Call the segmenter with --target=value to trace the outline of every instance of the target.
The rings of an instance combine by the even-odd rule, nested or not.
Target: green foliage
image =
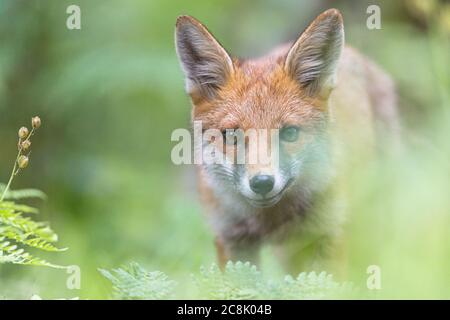
[[[26,199],[35,198],[43,200],[46,200],[47,198],[46,194],[40,190],[36,189],[23,189],[19,190],[9,190],[6,192],[5,199],[10,200],[19,200]],[[1,194],[5,191],[6,185],[0,183],[0,194]]]
[[[349,296],[355,291],[349,283],[338,283],[333,280],[331,275],[324,272],[317,274],[313,272],[309,273],[302,273],[295,279],[289,276],[280,281],[267,280],[257,268],[249,263],[235,262],[237,263],[228,262],[223,273],[215,263],[208,268],[202,267],[197,275],[193,275],[192,278],[198,290],[196,298],[205,299],[222,299],[226,300],[235,299],[312,299],[341,298]],[[110,272],[106,270],[98,269],[103,275],[113,283],[114,297],[120,299],[163,299],[175,296],[174,283],[162,272],[147,272],[136,263],[132,263],[122,268],[114,269]]]
[[[104,276],[112,282],[114,292],[113,294],[115,299],[140,299],[145,300],[166,299],[171,297],[176,282],[169,280],[167,276],[163,273],[158,271],[152,272],[148,272],[136,263],[133,262],[128,265],[117,269],[113,269],[111,272],[103,269],[99,269],[102,275]]]
[[[322,272],[318,274],[314,272],[306,273],[307,272],[300,273],[296,279],[290,276],[286,276],[281,281],[266,279],[260,271],[248,263],[237,262],[237,263],[228,262],[223,273],[215,263],[208,268],[201,268],[199,276],[194,276],[194,278],[202,298],[216,299],[318,299],[345,296],[351,293],[353,289],[350,284],[344,283],[342,284],[334,281],[332,275]]]
[[[235,263],[228,262],[223,273],[216,264],[212,264],[209,268],[201,267],[199,276],[194,276],[194,280],[203,298],[220,299],[254,299],[263,292],[266,292],[266,285],[263,280],[262,274],[253,266],[248,263],[243,263],[239,262]]]
[[[37,222],[24,215],[30,213],[34,214],[39,213],[37,209],[24,205],[20,205],[10,201],[0,201],[0,263],[8,263],[41,266],[48,266],[58,268],[62,267],[50,263],[29,253],[28,249],[32,248],[37,250],[53,252],[67,250],[64,248],[58,248],[53,244],[59,239],[46,222]],[[43,192],[36,190],[28,189],[7,192],[7,198],[21,199],[31,197],[36,197],[43,198]]]

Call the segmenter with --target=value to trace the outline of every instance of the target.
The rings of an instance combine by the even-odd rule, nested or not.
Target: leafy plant
[[[200,293],[203,298],[218,299],[253,299],[262,293],[266,291],[266,285],[263,280],[262,274],[253,266],[248,263],[237,262],[237,263],[228,262],[223,273],[216,264],[212,264],[209,268],[201,267],[199,275],[193,275],[193,278],[198,288]]]
[[[351,285],[347,283],[339,283],[334,281],[332,275],[325,272],[318,273],[312,272],[308,273],[304,272],[299,274],[295,279],[291,276],[286,276],[281,280],[276,280],[268,279],[254,266],[249,263],[235,262],[237,263],[228,262],[223,272],[214,264],[207,268],[201,268],[199,276],[194,276],[194,278],[202,298],[215,299],[320,299],[349,295],[353,289]]]
[[[14,190],[8,190],[5,195],[5,199],[10,200],[18,200],[29,199],[34,198],[42,200],[46,200],[47,198],[46,194],[40,190],[36,189],[26,188],[28,189]],[[0,183],[0,195],[1,193],[2,195],[6,188],[5,184]]]
[[[158,271],[152,272],[148,272],[136,263],[133,262],[128,265],[117,269],[113,269],[111,272],[103,269],[99,269],[102,275],[111,281],[113,285],[114,297],[118,299],[141,299],[146,300],[165,299],[172,296],[175,282],[168,279],[168,277],[163,273]]]
[[[202,267],[198,274],[191,276],[198,290],[196,298],[205,299],[221,299],[225,300],[238,299],[315,299],[342,298],[351,296],[355,291],[351,284],[335,282],[330,274],[323,272],[319,274],[314,272],[308,273],[302,273],[295,279],[288,275],[281,281],[266,279],[260,271],[249,263],[235,262],[228,262],[223,272],[214,264],[207,268]],[[164,299],[175,296],[174,289],[174,282],[168,279],[166,275],[160,272],[147,272],[135,262],[118,269],[114,269],[110,272],[106,270],[99,269],[103,275],[113,283],[114,297],[120,299]]]
[[[0,263],[8,263],[41,266],[47,266],[61,268],[61,266],[55,265],[33,255],[28,252],[29,248],[52,252],[67,250],[64,248],[58,248],[53,244],[59,239],[46,222],[37,222],[26,216],[26,214],[38,214],[38,209],[25,205],[17,204],[15,200],[30,198],[36,198],[45,199],[46,197],[43,192],[34,189],[10,190],[11,184],[14,178],[20,171],[28,166],[31,143],[31,138],[35,132],[41,125],[41,121],[39,117],[32,118],[32,129],[30,133],[26,127],[19,128],[18,153],[7,185],[0,184]]]

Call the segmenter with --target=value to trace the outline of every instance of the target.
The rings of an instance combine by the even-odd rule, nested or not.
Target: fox
[[[251,59],[231,56],[205,26],[193,17],[185,15],[177,17],[175,32],[176,51],[185,79],[185,89],[192,103],[191,121],[201,121],[204,129],[217,129],[226,136],[231,129],[278,129],[279,163],[242,163],[201,164],[197,166],[198,188],[206,219],[212,230],[219,265],[223,268],[227,261],[244,261],[259,265],[261,249],[267,245],[273,246],[275,254],[290,273],[311,270],[333,270],[345,264],[346,249],[344,232],[347,215],[342,199],[343,187],[340,178],[354,166],[365,161],[376,154],[378,146],[388,134],[396,137],[399,127],[395,85],[390,76],[376,64],[353,48],[345,45],[343,16],[338,9],[329,9],[315,18],[296,40],[276,47],[265,56]],[[233,147],[224,151],[226,157],[234,157]],[[217,139],[214,143],[225,144]]]

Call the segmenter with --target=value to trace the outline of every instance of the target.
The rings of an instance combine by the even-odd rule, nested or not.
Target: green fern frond
[[[25,207],[29,213],[32,208],[27,206],[18,206],[13,203],[9,202],[0,202],[0,227],[9,226],[18,230],[26,234],[29,234],[47,241],[48,242],[56,242],[58,238],[56,234],[51,230],[47,223],[43,222],[37,222],[29,218],[22,215],[24,211],[19,210]]]
[[[36,250],[53,252],[66,250],[66,248],[57,248],[53,243],[57,241],[57,236],[50,228],[46,222],[37,222],[28,217],[23,216],[27,213],[38,213],[37,209],[24,205],[19,205],[13,202],[0,201],[0,263],[8,263],[39,266],[46,266],[58,268],[62,268],[62,266],[55,265],[48,262],[29,253],[25,248],[35,249]]]
[[[111,271],[100,269],[99,270],[101,274],[112,282],[114,293],[114,297],[118,299],[136,299],[145,300],[166,299],[172,297],[175,282],[168,279],[168,277],[163,273],[158,271],[152,272],[147,271],[134,262],[133,262],[128,265]]]
[[[6,239],[14,241],[19,244],[26,245],[33,248],[45,251],[53,252],[64,251],[68,248],[59,248],[55,246],[50,242],[42,238],[31,233],[25,233],[15,228],[8,226],[0,227],[0,242]]]
[[[0,240],[0,263],[4,263],[8,262],[9,263],[25,265],[42,266],[46,266],[56,268],[64,268],[64,267],[52,264],[42,259],[35,257],[16,245],[11,243],[12,242]]]
[[[308,273],[302,273],[295,279],[290,276],[286,276],[282,281],[267,279],[253,266],[248,263],[236,262],[237,263],[228,262],[223,273],[214,263],[209,269],[203,268],[201,270],[199,276],[194,276],[195,283],[202,298],[213,299],[322,299],[334,297],[342,297],[350,295],[352,291],[351,285],[344,283],[342,284],[334,281],[332,275],[322,272],[318,274],[314,272]]]
[[[9,210],[15,212],[29,213],[38,214],[39,212],[39,210],[35,208],[25,205],[16,204],[15,202],[3,201],[1,202],[0,203],[0,210]]]
[[[199,273],[191,276],[198,290],[194,298],[207,299],[235,300],[244,299],[315,299],[348,298],[355,297],[357,292],[350,283],[341,283],[334,281],[332,275],[325,272],[317,273],[313,272],[307,273],[301,273],[296,279],[288,275],[281,280],[266,279],[258,269],[249,263],[235,262],[228,262],[225,268],[222,272],[217,265],[213,263],[209,268],[201,267]],[[166,275],[160,272],[147,272],[135,262],[130,265],[110,271],[99,269],[102,275],[112,282],[115,298],[124,299],[164,299],[172,296],[174,282],[169,280]]]
[[[47,200],[47,195],[43,192],[41,190],[35,189],[21,189],[19,190],[8,190],[5,196],[5,199],[12,200],[19,200],[35,198],[43,200]],[[6,187],[6,185],[0,183],[0,194],[2,194]]]
[[[315,299],[350,298],[355,296],[356,290],[348,283],[341,283],[334,281],[332,275],[325,272],[317,273],[313,272],[307,273],[302,273],[296,278],[288,276],[281,280],[266,279],[258,269],[249,263],[235,262],[228,262],[225,268],[222,272],[217,265],[213,263],[209,268],[201,267],[199,273],[191,276],[198,289],[195,298],[206,299],[236,300],[243,299]],[[160,272],[148,272],[134,262],[130,265],[110,271],[99,269],[102,275],[112,282],[115,298],[124,299],[161,299],[171,297],[174,285],[173,281],[168,280],[167,276]]]
[[[295,279],[290,276],[286,276],[278,288],[280,295],[287,299],[298,299],[298,297],[302,297],[304,299],[319,299],[342,298],[352,295],[354,290],[352,285],[349,283],[341,283],[334,281],[333,276],[324,272],[318,274],[315,272],[308,272],[310,273],[303,272]]]
[[[216,264],[213,264],[208,268],[201,267],[199,276],[194,276],[194,280],[203,298],[214,299],[256,299],[260,296],[260,292],[263,291],[263,279],[261,273],[253,266],[249,263],[235,262],[237,263],[228,262],[223,273]]]

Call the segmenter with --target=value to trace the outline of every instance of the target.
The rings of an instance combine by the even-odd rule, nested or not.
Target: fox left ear
[[[344,43],[344,32],[342,15],[335,9],[331,9],[326,11],[317,17],[302,34],[289,51],[285,63],[285,69],[306,91],[309,96],[317,96],[323,99],[327,99],[331,91],[335,87],[336,81],[337,65]]]

